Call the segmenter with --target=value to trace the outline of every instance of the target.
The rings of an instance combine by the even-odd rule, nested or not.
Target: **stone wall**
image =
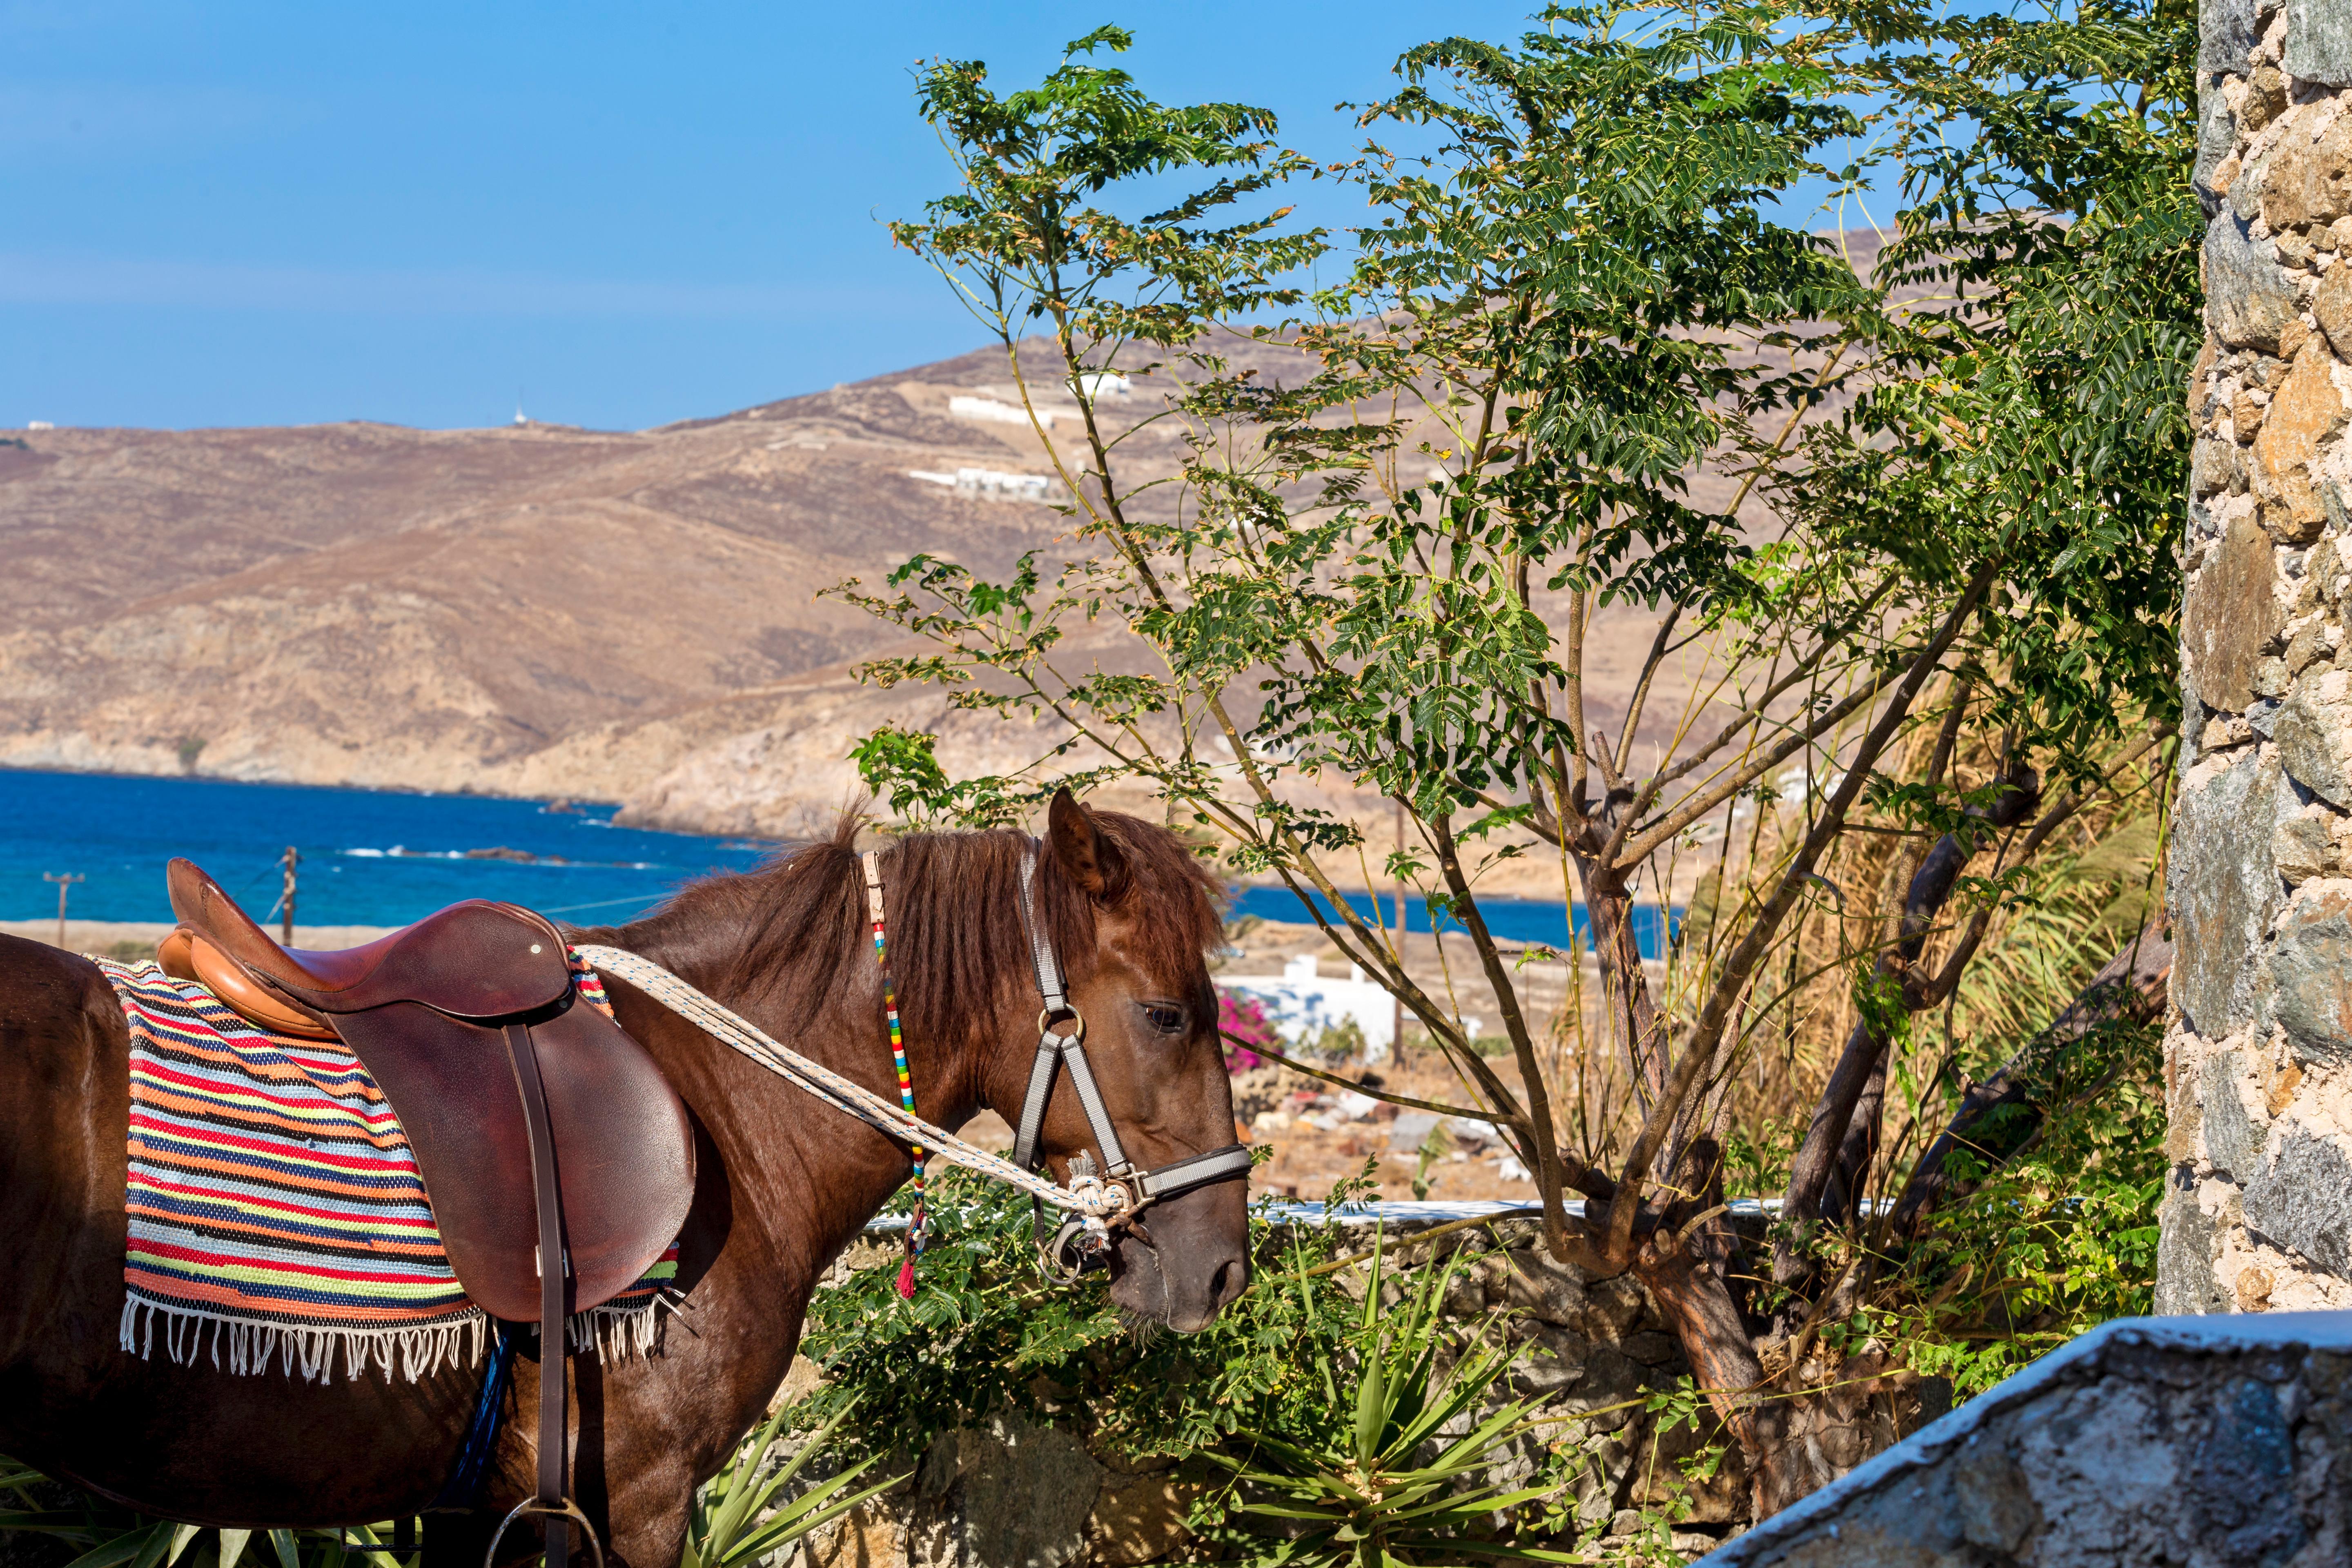
[[[2205,0],[2200,16],[2199,189],[2210,220],[2203,253],[2209,337],[2188,391],[2196,436],[2185,552],[2183,753],[2168,894],[2178,951],[2167,1058],[2172,1173],[2164,1205],[2157,1310],[2196,1313],[2352,1307],[2352,640],[2345,637],[2352,571],[2352,0]]]
[[[812,1568],[1122,1568],[1194,1555],[1181,1522],[1190,1497],[1175,1472],[1122,1466],[1085,1441],[1083,1411],[1052,1428],[1010,1420],[942,1437],[919,1460],[910,1484],[855,1514],[814,1544]],[[1748,1488],[1735,1458],[1705,1485],[1687,1489],[1674,1461],[1696,1451],[1700,1439],[1688,1427],[1661,1435],[1656,1417],[1633,1406],[1649,1391],[1671,1388],[1688,1368],[1643,1289],[1629,1275],[1601,1281],[1549,1258],[1517,1223],[1510,1249],[1486,1258],[1454,1288],[1446,1310],[1457,1318],[1504,1307],[1515,1310],[1507,1329],[1518,1347],[1511,1381],[1518,1394],[1555,1393],[1550,1413],[1583,1418],[1547,1435],[1571,1436],[1588,1462],[1574,1489],[1580,1520],[1630,1533],[1642,1510],[1686,1494],[1691,1510],[1675,1537],[1683,1551],[1705,1551],[1725,1537],[1742,1518]],[[1907,1402],[1904,1420],[1890,1407],[1869,1446],[1885,1447],[1916,1414]]]
[[[2284,1314],[2265,1318],[2118,1320],[2082,1337],[1705,1559],[1698,1568],[2336,1568],[2352,1554],[2352,1323],[2336,1314]]]

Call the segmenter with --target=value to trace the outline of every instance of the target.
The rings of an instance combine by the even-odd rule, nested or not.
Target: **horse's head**
[[[1088,811],[1064,791],[1055,797],[1039,870],[1040,923],[1052,936],[1068,976],[1071,1001],[1084,1021],[1084,1047],[1124,1153],[1135,1167],[1152,1170],[1234,1143],[1234,1110],[1204,952],[1222,938],[1210,880],[1175,835],[1133,817]],[[1248,1283],[1246,1182],[1237,1175],[1153,1202],[1117,1231],[1110,1256],[1112,1300],[1131,1311],[1187,1333],[1205,1327]],[[1066,1181],[1070,1158],[1087,1152],[1100,1168],[1103,1155],[1066,1073],[1055,1085],[1043,1128],[1042,1148],[1055,1174]],[[1008,1052],[1021,1069],[1021,1085],[999,1110],[1016,1120],[1035,1037],[1033,1027]]]

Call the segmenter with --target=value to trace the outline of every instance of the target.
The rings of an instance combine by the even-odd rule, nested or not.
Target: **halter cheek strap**
[[[1107,1260],[1110,1229],[1150,1204],[1212,1183],[1246,1175],[1252,1165],[1248,1149],[1237,1142],[1145,1171],[1137,1169],[1125,1153],[1084,1049],[1085,1020],[1067,995],[1066,983],[1047,929],[1036,915],[1034,888],[1038,853],[1034,840],[1023,858],[1020,888],[1021,910],[1041,1002],[1040,1032],[1012,1159],[1024,1170],[1037,1171],[1045,1161],[1040,1147],[1044,1121],[1056,1078],[1066,1068],[1104,1164],[1100,1175],[1084,1152],[1070,1161],[1072,1191],[1107,1182],[1128,1196],[1124,1210],[1108,1222],[1092,1216],[1066,1218],[1048,1238],[1042,1205],[1033,1198],[1041,1252],[1049,1269],[1066,1275]]]

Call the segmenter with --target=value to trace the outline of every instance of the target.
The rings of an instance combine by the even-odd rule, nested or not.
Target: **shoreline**
[[[173,921],[90,921],[68,918],[64,948],[88,956],[115,957],[117,949],[137,944],[152,950],[176,927]],[[328,950],[360,945],[400,928],[389,926],[315,926],[297,923],[295,929],[296,947]],[[26,939],[57,947],[58,920],[52,915],[46,919],[0,921],[0,932]]]

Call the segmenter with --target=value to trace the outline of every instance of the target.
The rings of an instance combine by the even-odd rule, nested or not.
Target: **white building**
[[[1386,1059],[1395,1044],[1396,1005],[1392,994],[1353,964],[1348,980],[1321,979],[1314,956],[1304,955],[1288,960],[1281,975],[1217,975],[1214,982],[1222,991],[1255,998],[1286,1043],[1294,1046],[1312,1041],[1326,1029],[1352,1021],[1362,1033],[1368,1061]]]
[[[965,466],[950,473],[933,470],[907,470],[908,476],[921,481],[946,486],[983,499],[1045,502],[1059,497],[1059,485],[1050,476],[1011,473]]]
[[[1031,423],[1030,413],[1023,407],[989,396],[954,395],[950,398],[949,412],[954,416],[982,421],[1025,425]],[[1052,412],[1037,410],[1036,422],[1040,427],[1050,428],[1056,417]]]
[[[1131,381],[1128,376],[1108,371],[1081,373],[1075,377],[1074,384],[1080,396],[1091,399],[1130,397],[1132,392]]]

